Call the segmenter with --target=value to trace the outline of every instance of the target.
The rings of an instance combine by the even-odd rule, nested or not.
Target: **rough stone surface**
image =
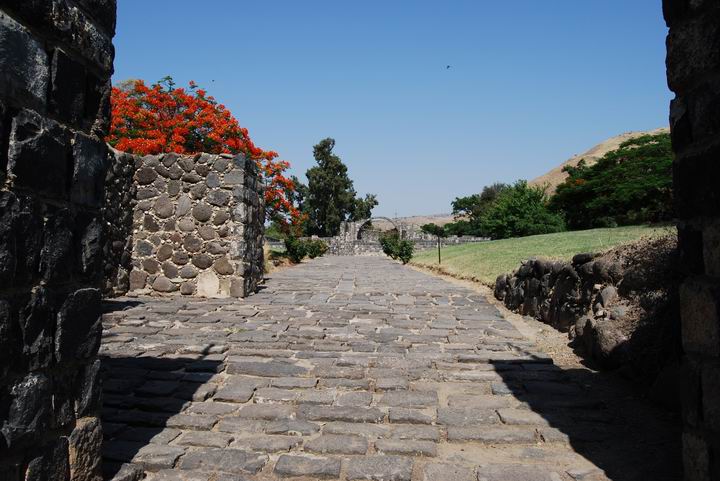
[[[137,443],[185,449],[172,470],[183,473],[203,473],[213,480],[234,475],[246,480],[315,479],[355,479],[464,480],[481,465],[517,464],[544,472],[549,465],[560,473],[597,466],[610,470],[608,459],[618,460],[605,481],[627,472],[630,458],[634,479],[679,479],[669,466],[676,446],[657,433],[648,432],[648,407],[609,410],[605,404],[622,396],[605,385],[588,370],[555,366],[482,295],[382,258],[334,256],[315,260],[274,273],[264,290],[247,299],[196,300],[189,298],[132,297],[108,302],[104,323],[105,424],[108,447],[116,446],[113,460],[136,463]],[[241,453],[234,464],[217,456],[224,449]],[[34,419],[32,409],[17,418]],[[637,431],[641,442],[628,435]],[[442,336],[428,335],[442,328]],[[454,466],[444,471],[438,464]]]
[[[229,159],[219,155],[179,156],[173,154],[139,157],[113,151],[110,161],[113,173],[106,178],[105,217],[110,235],[104,247],[106,255],[106,294],[122,294],[131,290],[141,293],[182,295],[214,298],[231,297],[244,297],[256,291],[263,274],[264,211],[261,180],[254,162],[242,156]],[[224,170],[210,171],[215,163],[225,164],[229,161],[238,168],[233,171],[233,190],[223,189]],[[211,175],[211,182],[198,182]],[[182,279],[197,279],[189,284]],[[230,242],[219,240],[225,236]],[[170,183],[163,178],[174,178]],[[195,268],[187,266],[190,260]]]
[[[107,231],[104,188],[110,177],[123,185],[123,165],[108,170],[110,153],[103,140],[109,123],[108,105],[113,58],[112,32],[106,27],[115,20],[115,3],[107,0],[106,8],[85,10],[68,0],[2,2],[0,9],[0,480],[100,481],[101,477],[100,377],[101,289],[111,292],[113,286],[130,284],[129,271],[121,258],[128,241],[124,229],[132,218],[131,200],[126,201],[126,212],[117,216],[118,231]],[[112,200],[118,204],[124,200],[116,195]],[[113,280],[104,287],[103,277]],[[109,262],[119,267],[108,269]]]
[[[686,277],[680,289],[680,315],[682,326],[682,343],[686,356],[683,362],[683,458],[685,481],[705,481],[720,477],[718,441],[720,437],[720,424],[716,415],[720,399],[716,374],[720,356],[720,319],[717,314],[720,303],[720,246],[718,242],[720,202],[717,185],[720,174],[718,159],[720,140],[720,120],[718,116],[718,102],[720,59],[718,47],[720,39],[720,3],[709,1],[665,0],[663,4],[665,19],[670,28],[667,39],[667,75],[669,88],[677,94],[670,107],[671,135],[675,154],[673,170],[673,193],[678,224],[680,263]]]
[[[283,455],[278,460],[273,471],[280,476],[290,476],[294,477],[301,476],[311,476],[315,478],[338,478],[340,473],[341,463],[339,459],[333,459],[313,457]]]

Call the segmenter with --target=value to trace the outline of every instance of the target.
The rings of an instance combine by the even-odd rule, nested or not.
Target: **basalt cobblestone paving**
[[[327,257],[275,273],[260,293],[244,300],[205,300],[182,298],[126,298],[110,301],[104,320],[103,362],[104,378],[104,460],[107,479],[130,480],[145,474],[149,480],[225,481],[295,479],[387,480],[392,481],[514,481],[605,480],[605,474],[570,446],[567,426],[580,422],[567,411],[582,413],[589,442],[602,442],[608,414],[581,383],[570,379],[530,342],[480,294],[381,258]]]

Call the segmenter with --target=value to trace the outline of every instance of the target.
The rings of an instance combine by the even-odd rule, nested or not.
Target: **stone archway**
[[[381,216],[369,218],[358,223],[356,231],[357,232],[355,240],[364,240],[377,241],[380,231],[379,229],[372,229],[372,221],[381,221],[390,223],[393,227],[385,231],[384,232],[395,230],[400,236],[401,230],[396,222],[389,218]]]

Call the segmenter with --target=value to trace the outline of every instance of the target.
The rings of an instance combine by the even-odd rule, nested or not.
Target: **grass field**
[[[470,278],[488,285],[493,285],[498,275],[512,271],[518,267],[521,261],[533,257],[541,257],[568,261],[575,254],[585,252],[601,252],[622,244],[628,243],[643,237],[653,237],[674,232],[674,227],[627,226],[623,227],[586,230],[524,237],[453,246],[443,248],[441,270],[446,273],[464,278]],[[420,266],[437,268],[437,249],[417,252],[411,263]]]

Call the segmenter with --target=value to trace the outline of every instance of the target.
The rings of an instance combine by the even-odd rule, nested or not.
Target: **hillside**
[[[449,213],[445,214],[429,215],[425,215],[406,217],[401,217],[397,219],[401,223],[409,225],[417,225],[419,226],[430,223],[434,223],[438,225],[444,225],[448,223],[453,222],[453,215]]]
[[[640,132],[628,132],[608,139],[593,147],[584,153],[574,156],[548,172],[528,182],[531,185],[543,186],[548,185],[548,194],[554,193],[558,185],[564,181],[567,176],[567,174],[561,170],[568,165],[575,166],[583,158],[588,165],[592,165],[609,152],[618,149],[623,142],[648,134],[652,135],[670,131],[668,128],[660,128],[655,130]]]

